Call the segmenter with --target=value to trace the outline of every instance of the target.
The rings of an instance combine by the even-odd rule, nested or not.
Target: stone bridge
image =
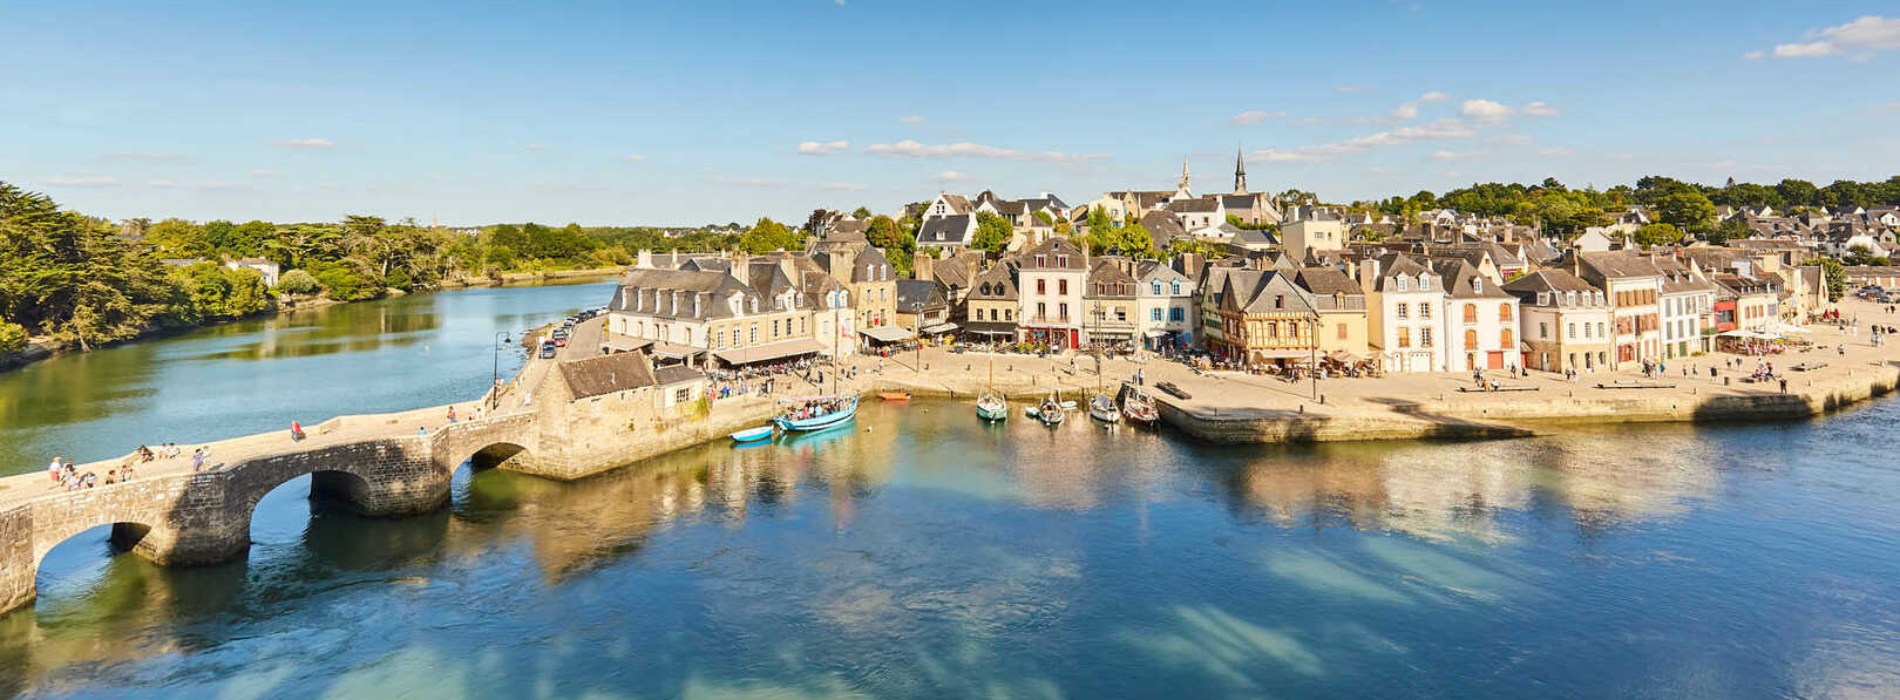
[[[0,613],[29,603],[35,595],[35,581],[40,561],[59,543],[90,529],[111,524],[114,544],[166,565],[214,564],[238,559],[248,553],[251,517],[260,499],[283,483],[309,474],[313,499],[346,507],[368,516],[395,517],[432,511],[448,504],[452,475],[463,462],[476,467],[531,467],[540,439],[535,412],[527,410],[441,426],[447,406],[399,414],[338,417],[309,429],[307,440],[293,444],[285,434],[262,435],[211,443],[213,457],[204,471],[192,472],[188,459],[178,458],[144,465],[135,481],[72,491],[56,490],[43,472],[11,477],[0,482]],[[98,463],[81,468],[102,475],[117,463]]]

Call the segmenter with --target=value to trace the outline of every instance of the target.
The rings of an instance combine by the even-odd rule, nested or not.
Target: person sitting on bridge
[[[457,422],[457,415],[454,405],[448,406],[447,417],[449,423],[453,423]]]
[[[290,428],[293,441],[302,441],[307,436],[298,421],[293,421]]]

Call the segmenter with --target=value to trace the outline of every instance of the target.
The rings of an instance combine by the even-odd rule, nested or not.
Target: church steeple
[[[1188,191],[1190,187],[1190,176],[1189,172],[1188,159],[1184,157],[1182,171],[1178,187],[1182,191]]]
[[[1244,167],[1244,163],[1241,149],[1237,145],[1234,179],[1234,195],[1244,195],[1248,194],[1246,182],[1246,175]]]

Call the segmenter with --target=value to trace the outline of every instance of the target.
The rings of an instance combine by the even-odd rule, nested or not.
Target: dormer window
[[[1482,278],[1473,277],[1471,282],[1474,293],[1483,293],[1483,282]]]
[[[1537,296],[1537,302],[1539,306],[1546,306],[1550,305],[1550,294],[1547,292],[1539,292]]]
[[[1409,291],[1410,286],[1409,282],[1410,282],[1409,278],[1403,276],[1399,276],[1395,278],[1398,292]]]
[[[1420,290],[1430,290],[1430,278],[1422,274],[1419,276],[1419,286]]]

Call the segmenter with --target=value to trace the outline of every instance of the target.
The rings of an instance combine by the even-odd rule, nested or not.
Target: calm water
[[[203,329],[188,335],[63,356],[0,375],[0,475],[41,470],[57,454],[83,462],[126,454],[140,443],[193,442],[288,428],[291,419],[309,424],[340,414],[405,410],[479,396],[487,387],[498,357],[502,375],[511,375],[524,358],[515,344],[496,352],[498,332],[516,332],[555,320],[575,310],[603,305],[611,295],[611,283],[476,289],[314,309]]]
[[[0,690],[33,695],[219,697],[1167,697],[1893,697],[1900,693],[1900,474],[1890,453],[1900,403],[1884,401],[1822,421],[1777,426],[1616,429],[1509,442],[1226,449],[1077,421],[1053,432],[1019,419],[987,429],[961,404],[868,405],[854,427],[749,449],[710,445],[571,485],[494,472],[460,475],[450,511],[397,522],[310,510],[302,481],[275,490],[259,509],[248,563],[168,571],[81,536],[49,556],[36,608],[0,619]]]

